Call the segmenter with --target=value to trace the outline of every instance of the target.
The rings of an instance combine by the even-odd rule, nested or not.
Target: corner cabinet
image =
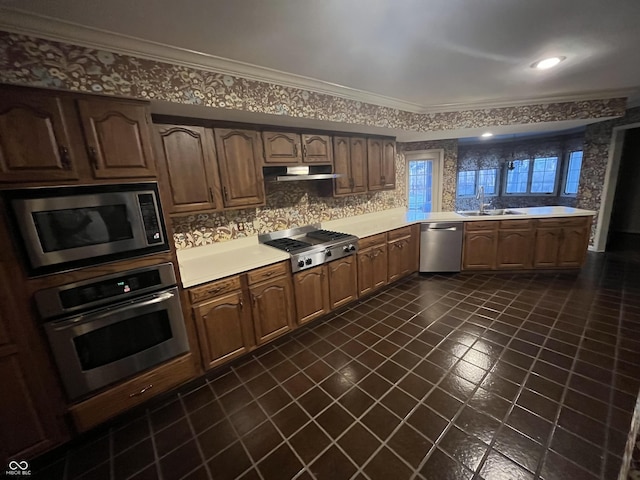
[[[387,189],[395,189],[395,142],[391,140],[386,140],[375,138],[367,139],[368,191],[384,190]]]
[[[367,143],[365,138],[355,137],[333,137],[333,146],[334,173],[341,175],[334,180],[334,196],[350,195],[360,193],[365,193],[367,189]]]
[[[265,192],[262,166],[263,151],[259,132],[250,130],[214,129],[217,155],[220,172],[224,206],[228,208],[248,207],[261,206],[265,204]]]
[[[94,177],[102,179],[156,176],[156,173],[149,129],[150,122],[149,111],[146,104],[121,100],[94,98],[78,99],[79,113],[85,136],[89,158],[92,164]]]
[[[169,192],[170,204],[167,209],[171,213],[182,213],[206,210],[216,210],[222,208],[222,203],[218,170],[212,130],[200,127],[173,125],[156,125],[156,130],[158,134],[158,159],[160,176]]]

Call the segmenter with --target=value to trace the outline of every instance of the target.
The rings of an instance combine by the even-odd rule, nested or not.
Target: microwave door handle
[[[170,292],[164,292],[164,293],[156,295],[152,298],[141,302],[130,302],[118,308],[112,308],[94,313],[77,316],[71,319],[55,321],[52,324],[55,330],[62,330],[72,326],[76,326],[113,316],[130,309],[144,307],[163,302],[172,298],[174,294]]]

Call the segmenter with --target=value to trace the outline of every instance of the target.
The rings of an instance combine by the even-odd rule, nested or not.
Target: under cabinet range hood
[[[332,166],[328,165],[322,166],[294,166],[272,167],[264,167],[264,177],[266,181],[280,182],[289,181],[300,181],[333,179],[342,176],[339,174],[332,173]]]

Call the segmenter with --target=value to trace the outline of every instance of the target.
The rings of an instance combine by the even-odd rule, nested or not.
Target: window
[[[505,194],[551,194],[555,192],[558,164],[558,157],[539,157],[532,159],[519,159],[512,162],[513,168],[507,170],[507,175],[505,189]]]
[[[583,151],[573,151],[570,152],[566,175],[565,184],[563,192],[564,195],[576,195],[578,190],[579,180],[582,165]]]
[[[415,211],[432,212],[432,194],[433,160],[415,160],[409,162],[409,176],[408,209]]]
[[[484,186],[485,194],[488,195],[496,195],[497,191],[498,169],[484,169],[478,170],[462,171],[458,172],[457,196],[472,196],[476,195],[479,186]]]

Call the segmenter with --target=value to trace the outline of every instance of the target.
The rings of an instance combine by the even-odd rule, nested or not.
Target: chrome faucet
[[[475,198],[479,200],[479,213],[484,215],[485,211],[485,207],[489,206],[485,203],[485,197],[484,186],[482,185],[478,187],[478,191]]]

